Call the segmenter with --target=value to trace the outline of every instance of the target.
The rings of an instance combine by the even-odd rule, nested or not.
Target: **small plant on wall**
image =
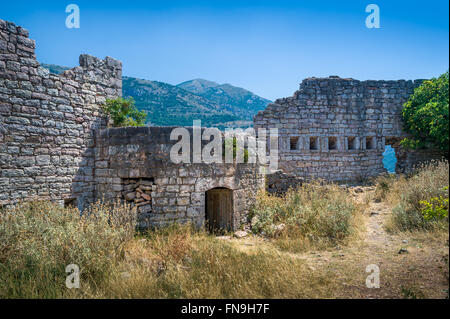
[[[144,126],[147,118],[147,113],[144,111],[139,111],[136,106],[133,98],[122,98],[121,97],[114,99],[107,99],[105,104],[102,109],[105,114],[107,115],[110,120],[110,126],[115,127],[135,127]]]

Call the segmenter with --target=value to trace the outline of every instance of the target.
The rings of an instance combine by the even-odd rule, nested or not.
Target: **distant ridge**
[[[196,79],[184,82],[175,86],[167,83],[123,76],[123,97],[133,97],[138,108],[148,112],[148,124],[159,126],[191,126],[193,120],[201,120],[203,126],[209,126],[222,128],[229,127],[248,127],[253,125],[253,116],[259,111],[264,109],[271,101],[260,97],[247,90],[227,84],[219,84],[215,82],[202,79]],[[51,73],[59,74],[71,68],[57,65],[41,63],[42,67],[49,69]]]
[[[196,94],[204,97],[220,105],[228,111],[230,111],[235,114],[240,118],[250,121],[252,121],[254,115],[265,108],[271,101],[260,97],[245,89],[228,84],[218,84],[218,83],[202,79],[197,79],[189,81],[176,85],[179,87]]]

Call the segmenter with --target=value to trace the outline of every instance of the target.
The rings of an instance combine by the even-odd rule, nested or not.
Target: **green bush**
[[[448,158],[449,146],[449,72],[447,71],[438,78],[434,78],[423,82],[421,86],[415,89],[413,93],[405,104],[402,112],[405,130],[413,136],[411,138],[407,138],[402,141],[402,145],[409,148],[435,148],[444,151]]]
[[[424,215],[425,220],[440,220],[448,218],[449,203],[448,192],[448,187],[444,187],[443,190],[447,194],[446,198],[441,195],[431,198],[428,202],[427,200],[423,200],[419,202],[423,206],[422,211],[423,217]]]
[[[131,126],[133,127],[144,126],[147,118],[147,113],[144,111],[139,111],[136,106],[133,98],[117,98],[115,99],[107,99],[105,104],[102,109],[105,114],[112,120],[114,127],[126,127]]]

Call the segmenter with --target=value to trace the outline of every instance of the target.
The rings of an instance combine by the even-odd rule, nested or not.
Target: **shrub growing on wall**
[[[439,77],[423,82],[413,93],[405,104],[402,112],[405,130],[413,136],[403,140],[402,145],[409,148],[435,148],[444,151],[448,158],[449,146],[449,73],[448,71]]]
[[[115,99],[107,99],[105,104],[103,107],[103,111],[112,121],[114,127],[123,127],[134,126],[132,127],[144,126],[148,114],[144,111],[139,111],[136,106],[133,98],[129,98],[125,99],[120,97]]]

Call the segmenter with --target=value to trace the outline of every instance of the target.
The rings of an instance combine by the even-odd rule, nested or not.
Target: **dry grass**
[[[262,193],[258,195],[257,202],[252,212],[252,229],[254,233],[261,234],[270,238],[274,238],[279,248],[293,252],[300,252],[312,249],[323,249],[347,243],[349,239],[357,235],[360,228],[364,204],[355,202],[347,190],[336,185],[321,185],[317,183],[311,183],[298,188],[289,190],[282,198]]]
[[[449,165],[447,161],[442,161],[438,162],[434,162],[418,167],[416,172],[413,176],[386,177],[382,177],[377,180],[376,198],[385,202],[392,208],[392,216],[386,227],[391,233],[407,231],[422,230],[434,228],[448,232],[448,218],[441,220],[427,220],[423,217],[421,201],[429,201],[434,197],[441,196],[448,199],[448,189],[444,188],[449,186]]]
[[[158,231],[146,239],[135,241],[130,248],[128,260],[118,266],[123,271],[129,272],[130,278],[125,280],[120,276],[114,276],[105,289],[106,297],[119,298],[311,298],[331,294],[324,290],[330,280],[325,275],[312,278],[303,261],[280,254],[275,250],[268,250],[256,249],[253,253],[249,254],[236,249],[230,242],[224,241],[202,232],[193,233],[188,226],[171,227],[170,235],[166,230]],[[146,252],[144,260],[141,256],[143,251]],[[177,244],[182,243],[182,248]]]
[[[94,205],[89,213],[81,216],[76,209],[62,208],[49,202],[21,204],[1,214],[0,229],[0,298],[309,298],[330,295],[330,291],[324,288],[329,286],[330,278],[324,274],[313,278],[302,261],[281,254],[274,249],[268,250],[259,249],[251,255],[236,249],[230,242],[224,242],[205,232],[196,230],[192,227],[175,225],[132,237],[132,218],[128,215],[128,208],[119,206],[111,207],[100,204]],[[70,290],[65,287],[66,276],[65,269],[68,264],[78,264],[81,270],[81,288]]]
[[[97,283],[104,280],[112,268],[112,261],[120,259],[124,252],[124,244],[133,237],[135,226],[135,212],[126,206],[117,205],[107,206],[100,203],[92,206],[82,217],[77,209],[64,208],[48,202],[34,202],[20,204],[0,213],[0,298],[63,298],[70,292],[65,287],[65,270],[67,265],[76,264],[81,267],[81,280],[95,289]]]

